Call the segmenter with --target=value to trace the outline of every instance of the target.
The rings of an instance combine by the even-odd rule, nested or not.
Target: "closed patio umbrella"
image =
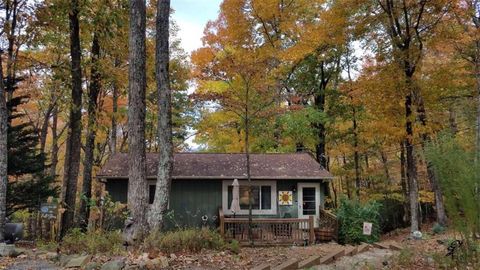
[[[240,211],[239,192],[239,183],[237,179],[234,179],[233,183],[232,184],[233,188],[232,193],[232,200],[230,209],[233,213],[235,218],[235,214],[239,212]]]

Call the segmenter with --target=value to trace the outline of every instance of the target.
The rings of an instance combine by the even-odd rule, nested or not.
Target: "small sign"
[[[58,205],[53,203],[42,203],[40,207],[40,211],[42,218],[49,219],[56,219],[58,209]]]
[[[372,226],[373,224],[368,222],[364,222],[363,225],[363,234],[366,235],[371,235],[372,231]]]

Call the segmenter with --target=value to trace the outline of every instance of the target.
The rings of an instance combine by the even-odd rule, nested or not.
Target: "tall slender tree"
[[[91,52],[92,57],[91,62],[91,81],[89,86],[87,111],[88,111],[87,131],[85,147],[84,151],[85,155],[83,165],[83,172],[82,195],[80,202],[79,221],[79,225],[84,228],[88,227],[89,210],[88,201],[91,197],[92,191],[92,174],[94,159],[95,140],[96,134],[98,98],[101,89],[100,58],[100,54],[101,50],[99,40],[98,32],[94,32],[93,36]]]
[[[149,224],[152,230],[159,230],[162,228],[163,218],[167,210],[169,196],[171,183],[171,178],[173,166],[173,152],[172,129],[172,114],[171,93],[169,75],[169,27],[170,5],[170,0],[158,0],[157,5],[156,30],[156,58],[155,56],[158,114],[158,135],[159,155],[157,181],[154,200],[149,217]]]
[[[146,230],[147,222],[145,210],[147,203],[146,160],[145,137],[146,93],[146,5],[145,0],[130,0],[130,17],[129,40],[129,66],[128,125],[129,168],[128,201],[128,206],[130,213],[130,217],[125,225],[124,236],[126,242],[130,244],[135,244],[142,240]]]
[[[62,217],[61,236],[63,236],[74,226],[74,219],[78,177],[80,161],[81,140],[82,122],[81,124],[82,108],[82,80],[81,57],[80,36],[79,13],[80,8],[78,0],[71,0],[69,16],[70,36],[71,75],[71,100],[69,112],[69,123],[64,166],[63,189],[63,200],[65,211]]]
[[[7,136],[8,128],[8,112],[7,108],[5,90],[3,82],[3,67],[1,58],[2,56],[2,51],[0,51],[0,117],[0,242],[4,242],[4,231],[6,219],[6,203],[8,176],[7,168],[8,162]]]

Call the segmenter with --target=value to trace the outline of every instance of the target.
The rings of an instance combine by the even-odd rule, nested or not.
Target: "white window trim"
[[[277,185],[276,181],[260,181],[254,180],[256,181],[249,182],[245,180],[240,180],[239,182],[240,186],[248,186],[252,185],[255,186],[259,185],[260,186],[271,186],[271,209],[252,209],[252,215],[277,215]],[[222,183],[222,207],[223,213],[229,215],[233,215],[233,213],[228,207],[228,186],[232,186],[233,180],[224,180]],[[239,212],[234,214],[241,215],[248,215],[248,210],[240,210]]]

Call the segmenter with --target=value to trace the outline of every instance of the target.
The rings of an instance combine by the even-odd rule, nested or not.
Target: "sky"
[[[202,45],[201,39],[203,34],[203,30],[206,24],[209,20],[213,20],[217,18],[219,10],[219,6],[222,0],[171,0],[171,6],[174,10],[173,18],[179,26],[180,30],[178,34],[181,39],[182,46],[188,54]]]

